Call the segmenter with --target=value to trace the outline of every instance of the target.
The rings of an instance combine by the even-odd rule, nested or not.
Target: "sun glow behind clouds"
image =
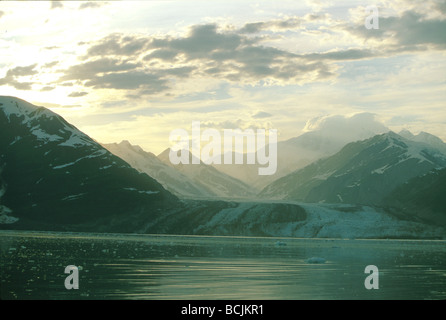
[[[213,1],[116,1],[102,2],[64,1],[59,3],[40,1],[0,1],[0,91],[2,95],[12,95],[50,108],[97,140],[103,142],[115,142],[125,139],[155,153],[163,151],[167,144],[170,130],[190,126],[191,120],[206,123],[252,126],[267,125],[279,129],[279,140],[299,136],[308,119],[329,114],[375,113],[392,129],[410,128],[414,133],[424,130],[445,139],[446,107],[446,69],[444,29],[446,17],[441,1],[414,2],[402,1],[378,1],[381,15],[380,30],[366,30],[363,23],[365,16],[364,8],[355,1],[332,2],[314,1],[297,2]]]

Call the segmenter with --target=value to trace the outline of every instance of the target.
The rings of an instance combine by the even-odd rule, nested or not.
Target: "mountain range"
[[[429,144],[407,139],[393,132],[388,132],[365,140],[349,143],[334,155],[317,161],[284,177],[277,180],[262,190],[259,196],[274,199],[290,199],[307,202],[350,203],[373,205],[381,205],[384,198],[398,186],[406,182],[410,179],[427,173],[434,169],[446,167],[446,155],[436,148]]]
[[[446,236],[446,221],[442,192],[445,186],[446,149],[441,139],[426,133],[415,135],[405,131],[398,134],[391,132],[373,134],[386,128],[374,124],[370,127],[360,128],[347,139],[348,134],[330,135],[330,131],[318,130],[284,142],[290,147],[281,154],[288,154],[288,163],[297,163],[304,158],[301,150],[315,150],[308,158],[309,164],[300,163],[295,170],[266,185],[260,193],[256,195],[257,188],[203,163],[195,165],[172,165],[168,158],[169,148],[157,156],[125,141],[114,144],[101,145],[53,112],[13,97],[0,97],[0,229],[56,230],[77,231],[268,236],[378,238],[398,237],[409,238],[442,238]]]

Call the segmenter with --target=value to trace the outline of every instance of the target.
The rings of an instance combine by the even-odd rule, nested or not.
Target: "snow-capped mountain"
[[[246,199],[253,198],[257,192],[255,189],[235,178],[225,174],[219,171],[212,166],[204,163],[200,160],[198,164],[192,164],[192,153],[189,153],[190,159],[189,164],[181,164],[176,165],[172,164],[169,158],[170,148],[168,148],[157,156],[161,161],[171,167],[180,172],[194,182],[198,186],[206,190],[213,195],[212,198],[229,199],[233,200],[236,199]]]
[[[1,96],[0,101],[0,163],[2,182],[2,192],[1,201],[4,213],[7,207],[7,217],[18,219],[14,224],[15,228],[30,228],[37,226],[62,225],[68,229],[73,225],[86,224],[92,227],[104,219],[103,225],[117,223],[121,218],[126,219],[140,215],[151,216],[168,205],[174,205],[178,199],[167,191],[156,181],[147,175],[138,172],[124,161],[109,152],[89,137],[64,120],[62,117],[43,107],[38,107],[17,98]],[[120,225],[120,230],[126,227]]]
[[[261,198],[291,199],[309,202],[348,203],[373,204],[377,205],[381,203],[382,199],[396,187],[414,177],[422,175],[433,169],[446,167],[446,155],[429,145],[425,143],[408,140],[392,132],[389,132],[369,139],[348,144],[340,151],[334,155],[317,161],[278,180],[267,186],[260,194]]]
[[[164,188],[181,198],[209,198],[217,196],[204,187],[196,183],[184,174],[161,161],[157,156],[152,153],[144,151],[140,146],[132,145],[127,141],[125,140],[119,143],[101,144],[112,153],[124,160],[137,170],[145,173],[152,177],[162,184]]]
[[[415,135],[410,132],[411,131],[406,130],[402,130],[399,134],[401,136],[409,140],[426,143],[427,144],[441,151],[446,154],[446,143],[436,136],[433,135],[425,132],[420,132],[419,134]]]
[[[305,128],[306,132],[299,136],[283,141],[277,142],[277,170],[274,175],[266,176],[258,176],[258,169],[259,165],[249,165],[245,164],[235,165],[212,165],[217,169],[250,185],[260,190],[276,180],[288,174],[306,166],[319,159],[333,155],[348,143],[367,139],[379,134],[385,133],[391,130],[376,120],[374,114],[364,113],[360,113],[349,117],[339,116],[329,116],[309,120]],[[269,145],[265,149],[270,150]]]

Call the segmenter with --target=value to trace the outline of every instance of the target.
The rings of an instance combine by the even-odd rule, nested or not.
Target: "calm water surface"
[[[0,289],[1,299],[184,299],[274,300],[305,299],[446,299],[446,241],[353,240],[225,237],[188,236],[132,235],[0,231]],[[68,264],[79,267],[79,290],[66,290],[64,283],[67,275],[63,272]],[[363,272],[367,265],[376,265],[379,270],[379,290],[367,290],[363,283],[368,275]],[[316,264],[307,262],[310,257],[324,258],[326,262]]]

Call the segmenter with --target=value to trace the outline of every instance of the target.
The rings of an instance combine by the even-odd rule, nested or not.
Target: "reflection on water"
[[[113,235],[60,233],[12,232],[0,232],[1,299],[189,299],[279,300],[298,299],[446,299],[446,241],[353,240],[295,239],[139,235]],[[68,265],[79,266],[79,290],[67,290],[63,284],[67,275],[63,272]],[[364,281],[368,275],[363,272],[367,265],[376,265],[379,269],[379,290],[365,290]],[[306,262],[311,257],[325,258],[325,263],[313,264]]]

